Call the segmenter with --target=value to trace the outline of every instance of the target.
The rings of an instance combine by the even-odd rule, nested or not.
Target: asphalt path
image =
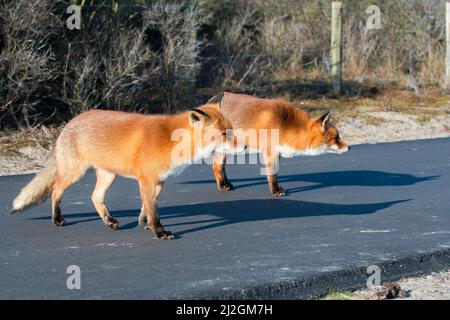
[[[32,175],[6,176],[0,178],[0,298],[92,299],[243,298],[308,298],[322,294],[329,290],[363,287],[368,276],[365,272],[369,265],[380,265],[383,280],[447,268],[450,264],[450,139],[429,140],[371,145],[357,145],[348,154],[282,159],[278,182],[289,192],[285,198],[273,198],[269,193],[265,177],[260,175],[260,165],[230,165],[226,170],[236,190],[223,193],[217,191],[209,165],[193,165],[178,176],[169,178],[159,200],[162,224],[176,235],[172,241],[155,240],[152,233],[140,229],[137,223],[140,201],[136,180],[121,178],[117,180],[106,197],[106,203],[122,227],[115,232],[106,228],[95,211],[90,199],[96,176],[91,172],[65,193],[62,204],[67,225],[62,228],[52,226],[50,218],[50,205],[48,201],[24,213],[9,216],[10,203],[21,188],[31,179]],[[67,280],[71,275],[66,269],[73,265],[80,267],[80,289],[68,289]]]

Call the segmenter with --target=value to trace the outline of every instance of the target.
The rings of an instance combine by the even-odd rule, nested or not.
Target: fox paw
[[[63,217],[62,216],[58,216],[52,219],[54,225],[59,226],[57,227],[61,227],[65,225],[65,221]]]
[[[107,227],[108,227],[112,230],[116,230],[119,229],[119,224],[117,220],[115,218],[111,217],[106,217],[104,221]]]
[[[167,231],[163,230],[164,231],[158,231],[156,234],[156,238],[162,240],[170,240],[174,238],[173,233],[171,231]]]
[[[146,229],[147,226],[148,228],[147,218],[145,217],[143,218],[141,220],[141,217],[138,221],[138,225],[141,227],[139,228]]]
[[[154,232],[156,237],[154,238],[161,240],[170,240],[174,238],[173,234],[171,231],[167,231],[161,228],[157,228],[156,230],[150,226],[145,226],[144,229],[147,230]]]
[[[218,188],[218,190],[224,192],[233,190],[233,188],[234,188],[232,184],[228,182],[224,183],[222,183]]]
[[[285,190],[283,188],[279,187],[278,188],[272,191],[273,196],[280,197],[282,197],[286,195]]]

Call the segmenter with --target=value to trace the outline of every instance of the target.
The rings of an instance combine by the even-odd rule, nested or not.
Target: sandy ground
[[[21,148],[17,151],[21,154],[20,155],[10,156],[0,155],[0,175],[14,175],[19,174],[34,173],[40,170],[48,157],[50,155],[50,151],[45,149],[41,147],[24,147],[26,148]]]
[[[398,282],[405,293],[405,297],[399,300],[437,300],[435,299],[444,300],[450,300],[450,271],[437,273],[421,277],[404,279]],[[371,290],[363,290],[355,293],[357,297],[365,299],[371,296]]]
[[[401,298],[397,298],[394,300],[450,300],[450,270],[438,273],[434,273],[430,275],[403,279],[395,283],[400,285],[402,291],[404,296]],[[341,292],[331,293],[322,299],[327,300],[373,300],[377,292],[380,292],[379,287],[372,290],[367,289],[354,292]]]
[[[340,130],[341,136],[351,144],[359,144],[372,143],[389,142],[446,137],[450,137],[450,115],[445,115],[431,117],[421,116],[417,116],[410,114],[404,114],[395,112],[374,111],[366,113],[365,117],[359,117],[345,118],[337,122],[336,126]]]

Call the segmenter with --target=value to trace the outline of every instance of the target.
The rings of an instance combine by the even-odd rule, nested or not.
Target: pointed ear
[[[221,100],[222,102],[224,96],[224,92],[220,93],[216,95],[210,99],[208,100],[207,104],[210,104],[221,103]]]
[[[219,106],[219,110],[223,110],[222,109],[224,102],[225,97],[223,94],[220,100]]]
[[[331,110],[328,111],[328,112],[323,115],[319,118],[318,118],[317,122],[319,122],[324,130],[325,129],[326,129],[331,119]]]
[[[193,127],[202,127],[209,126],[213,124],[213,120],[211,116],[209,115],[204,111],[200,109],[195,108],[190,110],[188,116],[189,120],[189,124]]]

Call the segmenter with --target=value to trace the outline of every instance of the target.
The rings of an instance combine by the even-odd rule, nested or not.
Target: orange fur
[[[226,131],[231,129],[231,123],[220,113],[220,104],[208,104],[199,108],[173,115],[145,115],[113,111],[92,110],[79,115],[69,122],[58,137],[52,159],[47,167],[25,187],[14,201],[13,206],[14,211],[24,210],[49,196],[51,189],[52,201],[52,220],[57,225],[61,226],[65,223],[61,213],[60,203],[63,192],[82,177],[88,168],[96,168],[97,182],[92,198],[95,206],[104,223],[112,229],[118,229],[118,223],[110,214],[104,203],[105,194],[117,175],[136,178],[139,184],[143,204],[139,221],[141,226],[155,232],[159,239],[172,239],[171,231],[165,231],[160,222],[156,200],[162,188],[164,178],[172,170],[180,165],[187,164],[205,147],[215,147],[229,142],[225,135]],[[197,140],[199,131],[202,136],[210,132],[219,132],[221,138],[213,142],[205,140],[199,147]],[[174,131],[180,129],[190,133],[188,140],[174,141],[172,135]],[[181,145],[190,152],[184,153],[175,161],[172,154],[173,149]]]
[[[239,140],[239,132],[245,132],[241,136],[242,141],[250,148],[263,153],[269,185],[272,193],[276,196],[284,196],[284,190],[277,183],[276,174],[279,155],[286,156],[301,154],[312,155],[329,152],[336,153],[344,153],[350,148],[340,137],[337,129],[331,125],[329,113],[319,118],[312,118],[305,111],[295,107],[290,103],[280,99],[262,99],[247,95],[229,93],[225,92],[221,98],[222,102],[221,112],[229,119],[234,129],[235,135]],[[213,168],[219,190],[229,190],[233,187],[227,180],[224,168],[225,155],[216,154]],[[269,139],[261,139],[261,129],[276,129],[279,133],[277,144]],[[250,139],[245,133],[251,132],[256,133],[256,138]],[[209,101],[217,100],[218,95]]]

